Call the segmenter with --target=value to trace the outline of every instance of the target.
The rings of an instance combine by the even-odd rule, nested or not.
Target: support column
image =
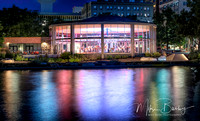
[[[134,49],[135,51],[134,38],[134,24],[131,24],[131,57],[134,57],[135,56],[135,52]]]
[[[153,32],[154,39],[153,37],[154,45],[154,52],[157,52],[157,38],[155,37],[157,37],[156,33],[157,35],[156,28],[157,27],[153,26],[154,34]]]
[[[101,58],[104,59],[104,24],[101,24]]]
[[[153,45],[154,44],[153,41],[153,28],[154,27],[150,26],[150,53],[153,53],[154,52]]]
[[[73,55],[75,52],[75,47],[74,34],[74,25],[72,24],[70,28],[71,30],[71,42],[70,47],[70,51]]]
[[[54,54],[54,49],[55,43],[56,33],[55,35],[56,31],[56,27],[52,27],[51,35],[52,33],[51,40],[51,54]]]

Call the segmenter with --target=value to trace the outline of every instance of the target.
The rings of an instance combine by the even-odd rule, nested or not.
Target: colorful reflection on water
[[[189,67],[178,67],[165,68],[147,68],[125,69],[86,70],[59,70],[37,71],[8,71],[0,72],[1,77],[0,82],[0,116],[2,120],[43,120],[47,121],[66,120],[117,120],[115,121],[124,120],[143,120],[156,121],[163,120],[161,121],[182,120],[194,120],[199,118],[200,106],[200,85],[199,81],[193,79],[194,75]]]

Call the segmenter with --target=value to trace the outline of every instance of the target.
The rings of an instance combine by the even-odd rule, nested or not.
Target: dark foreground
[[[54,70],[32,71],[29,70],[25,71],[6,71],[0,72],[1,77],[0,80],[0,115],[1,121],[6,120],[25,120],[27,121],[32,120],[39,121],[76,120],[85,120],[89,121],[94,120],[94,121],[103,120],[126,121],[126,120],[165,121],[195,121],[200,118],[199,116],[200,110],[200,92],[199,69],[187,67],[173,66],[174,67],[162,68],[146,68],[124,69],[114,69],[72,70]]]
[[[180,66],[199,67],[200,67],[200,62],[198,61],[151,61],[153,62],[147,61],[148,62],[141,61],[129,62],[111,61],[96,61],[92,62],[88,62],[70,63],[43,63],[45,62],[39,63],[24,62],[6,63],[0,63],[0,71],[7,70],[43,70],[62,69],[112,69],[129,68],[133,68],[152,67],[165,67]]]

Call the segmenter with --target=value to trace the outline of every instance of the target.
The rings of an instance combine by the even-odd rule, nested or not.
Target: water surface
[[[46,121],[67,120],[89,120],[87,121],[96,120],[110,120],[119,121],[134,120],[165,121],[178,120],[182,121],[183,120],[194,121],[199,118],[200,108],[200,83],[198,77],[198,72],[194,73],[189,67],[176,67],[164,68],[146,68],[124,69],[74,70],[55,70],[33,71],[6,71],[0,72],[0,116],[1,120],[9,120],[13,121],[18,120],[42,120]]]

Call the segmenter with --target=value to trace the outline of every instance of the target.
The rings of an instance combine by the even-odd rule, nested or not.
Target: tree
[[[42,28],[42,27],[39,23],[38,15],[37,11],[32,11],[25,9],[21,9],[15,6],[11,7],[13,8],[3,8],[3,10],[0,10],[0,20],[2,24],[3,28],[4,27],[3,31],[0,32],[5,34],[4,35],[4,36],[11,37],[28,37],[37,36],[41,36]]]
[[[198,42],[198,51],[200,51],[200,33],[199,35],[200,31],[200,6],[199,8],[200,4],[200,0],[187,0],[188,4],[188,8],[189,6],[191,10],[190,10],[189,14],[192,16],[190,16],[189,25],[192,27],[193,31],[192,29],[193,35],[192,33],[192,38],[197,38]]]
[[[1,32],[3,29],[3,27],[0,22],[0,49],[3,45],[4,40],[3,36],[3,33]]]
[[[183,35],[179,33],[178,33],[180,29],[178,22],[179,20],[179,15],[175,13],[172,9],[168,7],[160,13],[155,14],[154,19],[154,23],[156,23],[157,27],[157,38],[159,45],[166,45],[167,48],[167,50],[169,45],[179,46],[179,47],[184,44],[185,44],[185,40]]]
[[[0,31],[3,30],[3,27],[0,22]]]

